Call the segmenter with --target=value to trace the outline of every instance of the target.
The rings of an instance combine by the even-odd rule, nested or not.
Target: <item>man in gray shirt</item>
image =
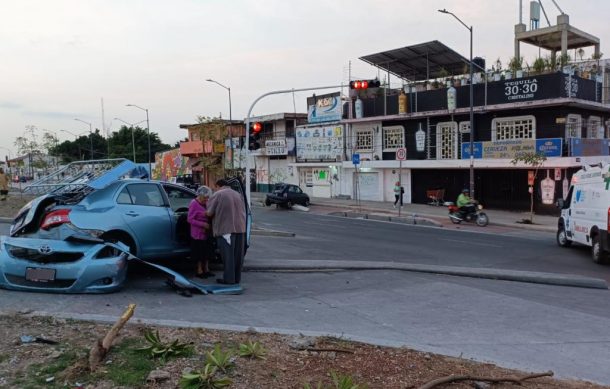
[[[212,228],[224,265],[224,275],[222,279],[216,279],[219,284],[239,284],[241,280],[241,270],[243,265],[243,261],[245,248],[246,214],[244,202],[240,194],[232,189],[224,179],[220,179],[216,183],[218,190],[209,199],[207,211],[207,215],[212,218]]]

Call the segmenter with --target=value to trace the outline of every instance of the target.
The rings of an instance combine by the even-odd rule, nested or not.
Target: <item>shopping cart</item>
[[[431,189],[433,190],[428,190],[426,191],[426,195],[431,201],[427,204],[437,206],[442,206],[444,203],[444,194],[445,190],[443,189]]]

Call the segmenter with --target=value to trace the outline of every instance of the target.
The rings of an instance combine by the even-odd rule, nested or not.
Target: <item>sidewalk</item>
[[[518,228],[540,231],[552,232],[556,232],[557,221],[557,217],[553,216],[539,215],[534,215],[534,225],[519,223],[518,222],[524,219],[529,219],[529,212],[514,212],[499,210],[494,210],[486,209],[485,211],[489,217],[490,225]],[[392,202],[360,201],[360,205],[356,200],[349,200],[332,198],[325,198],[311,197],[311,203],[313,207],[320,206],[338,208],[346,211],[377,215],[394,216],[398,216],[398,209],[394,209]],[[428,218],[443,225],[449,223],[447,207],[443,206],[435,206],[423,204],[405,204],[400,212],[402,217],[419,217]],[[252,192],[252,203],[262,203],[265,197],[266,193]]]

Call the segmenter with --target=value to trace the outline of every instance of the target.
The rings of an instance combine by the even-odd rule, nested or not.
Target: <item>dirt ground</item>
[[[380,347],[333,338],[310,338],[258,333],[254,331],[243,333],[191,328],[158,328],[162,340],[170,342],[176,339],[192,344],[193,352],[185,357],[168,358],[164,361],[151,359],[145,354],[133,350],[147,344],[142,335],[149,327],[138,323],[137,313],[122,331],[100,369],[92,375],[86,367],[88,351],[97,338],[103,337],[111,325],[70,320],[30,316],[27,311],[0,315],[0,388],[177,388],[182,375],[203,367],[206,353],[218,345],[236,355],[240,344],[247,341],[258,342],[266,349],[266,359],[255,359],[233,356],[234,366],[227,374],[217,373],[217,377],[226,376],[232,381],[229,388],[253,389],[260,388],[304,388],[308,382],[312,388],[339,388],[359,389],[364,388],[417,388],[431,380],[450,375],[467,375],[491,377],[523,376],[527,373],[504,369],[491,364],[477,363],[467,360],[414,351],[406,348]],[[522,388],[602,388],[591,383],[571,381],[562,381],[545,377],[523,381]],[[339,386],[331,383],[331,373],[336,375],[351,378],[355,386]],[[20,338],[23,334],[59,342],[54,345],[36,342],[24,343]],[[437,387],[472,388],[475,381],[464,381],[459,383],[445,384]],[[491,385],[498,388],[515,387],[511,382]],[[152,370],[162,379],[146,380]],[[479,378],[478,387],[489,388]]]

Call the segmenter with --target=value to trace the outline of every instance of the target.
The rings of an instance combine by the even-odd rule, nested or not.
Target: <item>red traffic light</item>
[[[257,133],[261,131],[262,129],[262,124],[258,122],[257,122],[253,124],[252,129],[254,133]]]
[[[377,80],[357,80],[355,81],[351,81],[350,84],[350,89],[354,89],[361,90],[359,89],[377,88],[380,86],[380,82]]]

